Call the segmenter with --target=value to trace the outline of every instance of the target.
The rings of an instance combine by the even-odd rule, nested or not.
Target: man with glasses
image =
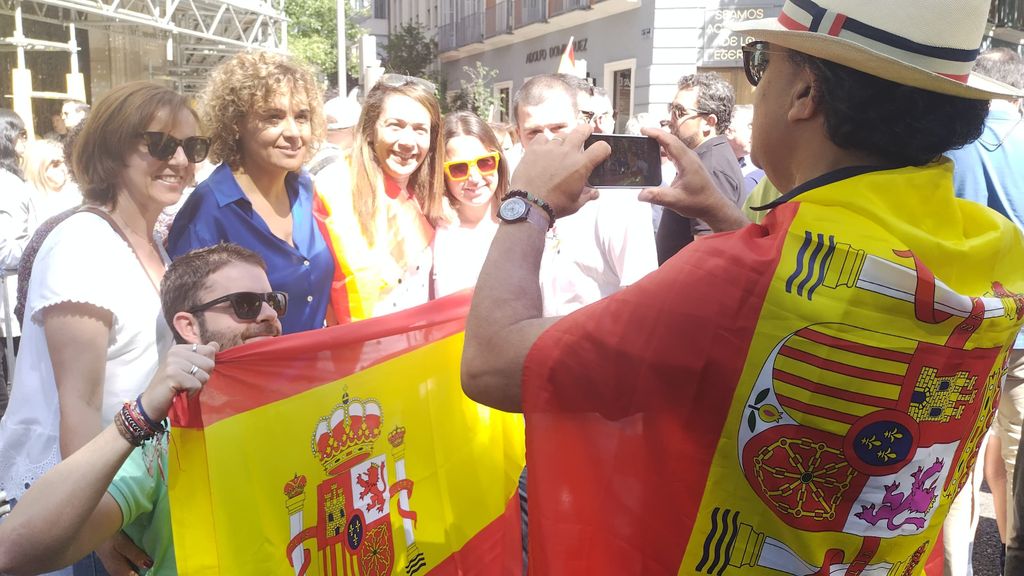
[[[159,574],[175,574],[175,567],[166,479],[159,470],[166,470],[166,447],[157,441],[133,450],[131,441],[138,438],[111,426],[37,481],[17,502],[6,502],[0,492],[0,514],[11,512],[0,524],[0,573],[40,573],[68,566],[122,529],[140,549],[120,550],[134,566],[124,566],[138,573],[143,567]],[[174,331],[178,345],[171,349],[146,391],[131,406],[132,415],[156,429],[162,429],[173,398],[178,392],[198,393],[209,377],[217,351],[282,334],[279,318],[287,312],[287,294],[272,291],[263,260],[256,253],[233,244],[220,244],[186,253],[168,267],[160,289],[164,316]]]
[[[615,115],[611,101],[606,90],[595,86],[592,91],[591,103],[591,107],[594,113],[594,117],[592,123],[595,133],[611,134],[615,132]]]
[[[972,467],[994,411],[1010,348],[1024,321],[1024,234],[1007,218],[954,196],[952,164],[941,154],[978,138],[992,98],[1015,99],[1022,91],[970,73],[986,31],[990,1],[787,0],[777,18],[732,24],[755,42],[743,48],[745,69],[755,90],[752,155],[783,193],[761,225],[748,225],[736,206],[718,191],[695,153],[674,136],[650,129],[680,169],[671,186],[644,190],[640,198],[706,221],[718,233],[695,242],[638,283],[564,318],[543,318],[536,283],[543,247],[543,226],[522,222],[500,223],[474,294],[462,361],[462,384],[469,397],[506,411],[524,410],[530,478],[530,569],[537,574],[942,574],[941,524]],[[548,204],[557,219],[573,213],[596,196],[580,187],[591,170],[611,153],[602,142],[580,151],[590,129],[581,127],[559,140],[531,142],[511,184]]]
[[[62,104],[61,116],[65,129],[65,133],[77,126],[86,118],[90,110],[90,106],[84,102],[77,100],[67,100]]]
[[[745,198],[742,172],[737,162],[726,135],[729,128],[735,99],[733,87],[715,72],[686,75],[679,80],[677,94],[669,106],[670,120],[670,132],[683,142],[687,147],[695,151],[720,192],[734,204],[741,206]],[[659,264],[663,264],[697,236],[710,234],[712,230],[707,223],[697,219],[690,219],[670,210],[663,213],[657,235],[657,247]]]

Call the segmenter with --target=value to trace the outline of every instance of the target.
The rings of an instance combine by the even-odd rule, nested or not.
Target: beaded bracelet
[[[502,201],[511,197],[520,197],[534,204],[544,210],[549,217],[549,224],[548,229],[550,230],[554,225],[556,217],[552,208],[547,202],[540,198],[533,195],[526,191],[517,189],[509,191],[502,199]]]
[[[134,401],[124,403],[121,409],[114,418],[115,425],[122,436],[133,446],[137,447],[142,445],[146,441],[151,439],[157,435],[157,431],[149,426],[145,419],[139,413],[136,403]]]

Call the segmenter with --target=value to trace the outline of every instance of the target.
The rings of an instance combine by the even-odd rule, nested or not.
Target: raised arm
[[[683,216],[700,219],[707,223],[714,232],[723,232],[739,229],[750,223],[740,208],[724,195],[718,191],[696,153],[689,149],[676,137],[660,129],[644,128],[642,134],[656,139],[677,168],[677,176],[669,186],[646,189],[640,193],[639,199],[671,209]]]
[[[73,454],[41,477],[23,496],[0,527],[0,573],[19,574],[34,574],[51,571],[72,564],[121,529],[122,512],[107,490],[117,471],[134,449],[112,423]],[[182,392],[195,393],[206,381],[215,364],[213,358],[220,346],[215,343],[192,349],[192,345],[178,345],[171,350],[142,396],[142,407],[150,417],[159,421],[165,418],[175,394]],[[199,368],[193,376],[188,373],[194,363]]]
[[[542,304],[538,277],[546,230],[530,222],[502,223],[492,243],[476,287],[467,326],[462,365],[462,381],[465,394],[478,402],[506,411],[521,412],[521,381],[524,360],[533,343],[558,318],[542,318]],[[527,146],[526,152],[513,177],[511,188],[525,191],[546,201],[558,217],[572,214],[588,201],[596,197],[596,191],[583,188],[591,170],[611,153],[607,143],[599,142],[584,151],[581,146],[590,132],[589,126],[580,126],[563,139],[539,136]],[[542,212],[540,208],[531,204],[530,210]]]

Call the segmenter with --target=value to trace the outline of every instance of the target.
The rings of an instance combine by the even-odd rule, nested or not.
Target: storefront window
[[[624,133],[626,124],[631,116],[633,108],[632,95],[632,68],[627,68],[613,71],[613,79],[612,104],[616,114],[616,120],[615,133]]]

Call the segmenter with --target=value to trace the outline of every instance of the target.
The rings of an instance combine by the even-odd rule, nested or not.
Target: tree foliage
[[[284,5],[286,14],[289,19],[288,42],[290,53],[308,62],[336,82],[337,76],[337,0],[288,0]],[[347,73],[351,76],[359,77],[358,47],[359,37],[366,32],[357,23],[368,15],[368,9],[354,8],[350,3],[346,6],[345,23]]]
[[[475,67],[463,66],[463,70],[469,77],[469,81],[461,80],[461,89],[453,96],[448,108],[452,110],[472,110],[476,115],[485,120],[489,120],[493,107],[498,104],[498,99],[494,94],[492,88],[492,80],[498,75],[498,71],[490,68],[477,61]]]
[[[391,34],[388,40],[384,68],[390,72],[425,78],[431,75],[427,72],[436,61],[437,55],[437,46],[436,39],[427,37],[424,26],[419,21],[404,23],[397,31]]]

